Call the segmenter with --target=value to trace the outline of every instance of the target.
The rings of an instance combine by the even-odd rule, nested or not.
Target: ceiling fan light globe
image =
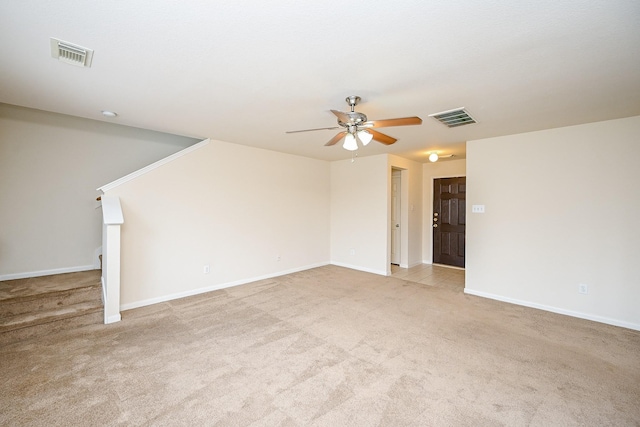
[[[438,154],[436,153],[431,153],[428,158],[430,162],[436,162],[439,158]]]
[[[365,146],[372,140],[373,136],[371,133],[364,130],[357,132],[358,137],[364,146]]]
[[[347,134],[345,137],[345,142],[344,140],[343,148],[350,151],[354,151],[358,149],[358,147],[356,139],[354,135],[352,134]]]

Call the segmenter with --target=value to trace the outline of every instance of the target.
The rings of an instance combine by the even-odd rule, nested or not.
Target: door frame
[[[436,196],[435,180],[452,179],[464,179],[466,187],[466,175],[454,175],[456,176],[447,177],[443,178],[433,177],[432,192],[431,225],[431,250],[432,264],[449,268],[454,268],[464,270],[465,266],[459,266],[455,265],[447,264],[443,262],[435,263],[434,256],[435,238],[436,230],[434,207],[434,203]],[[462,224],[463,230],[463,235],[466,240],[466,221],[464,226]],[[462,258],[462,262],[466,265],[466,253]],[[465,204],[465,217],[466,215],[466,202]],[[464,199],[466,200],[466,189]],[[439,225],[443,225],[440,222]]]
[[[387,169],[388,178],[387,197],[387,223],[386,227],[387,237],[387,260],[386,264],[387,272],[387,276],[391,276],[391,198],[392,200],[391,192],[392,178],[394,170],[400,171],[400,187],[401,192],[400,197],[401,212],[400,221],[400,268],[408,268],[409,256],[409,197],[409,170],[402,167],[393,165]]]
[[[436,179],[462,177],[467,177],[466,173],[461,174],[453,174],[432,176],[430,180],[430,187],[429,189],[430,195],[428,203],[429,203],[427,212],[429,216],[425,223],[426,229],[424,236],[428,239],[429,244],[425,241],[423,245],[423,250],[427,250],[428,258],[423,257],[425,263],[433,265],[433,219],[434,207],[433,203],[434,193],[433,195],[434,187],[434,183]],[[449,268],[460,269],[460,267],[441,265]]]
[[[403,214],[402,203],[403,199],[402,194],[402,170],[396,168],[392,168],[391,212],[389,224],[391,239],[390,263],[400,266],[402,263],[402,255],[404,252],[402,245],[403,240],[402,233],[404,226],[402,215]],[[398,253],[394,260],[394,249],[396,248]],[[395,183],[398,182],[398,188],[394,190]],[[397,198],[395,203],[393,198],[394,192]],[[395,214],[395,222],[394,219],[394,212]]]

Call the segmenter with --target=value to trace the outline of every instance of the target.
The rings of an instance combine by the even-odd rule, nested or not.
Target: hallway
[[[409,268],[404,268],[394,265],[391,266],[391,277],[402,279],[427,285],[436,287],[445,288],[462,292],[465,285],[465,271],[461,269],[447,267],[438,265],[426,264],[422,264]]]

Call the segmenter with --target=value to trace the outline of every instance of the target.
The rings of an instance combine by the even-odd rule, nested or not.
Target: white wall
[[[636,267],[640,229],[637,212],[640,208],[640,167],[640,117],[635,117],[516,135],[467,142],[467,241],[466,292],[640,330],[640,282]],[[471,204],[485,204],[485,214],[470,214]],[[583,295],[578,293],[579,284],[588,284],[589,294]]]
[[[331,162],[330,168],[331,193],[330,210],[330,251],[331,263],[356,269],[385,275],[387,274],[388,198],[387,194],[388,180],[388,163],[387,154],[358,158],[353,162],[349,160]]]
[[[390,274],[390,254],[391,176],[393,167],[403,169],[402,191],[404,221],[408,225],[403,231],[403,247],[406,254],[406,262],[412,265],[418,264],[421,257],[420,245],[421,227],[420,220],[422,209],[421,164],[398,157],[384,154],[375,156],[357,158],[354,163],[350,160],[331,162],[331,263],[359,270],[385,275]],[[413,212],[409,211],[411,205],[415,206]]]
[[[466,159],[459,160],[443,160],[433,163],[426,163],[422,165],[423,169],[423,192],[424,196],[423,201],[423,209],[424,213],[423,220],[423,237],[422,241],[423,245],[422,249],[423,261],[425,263],[431,264],[433,260],[433,235],[432,228],[433,222],[432,218],[433,208],[433,195],[434,179],[441,178],[466,176]]]
[[[106,194],[120,197],[124,215],[122,239],[121,307],[127,309],[326,264],[329,260],[329,162],[322,161],[217,141],[213,142],[139,177],[108,190]],[[210,266],[210,274],[203,274],[205,264]]]
[[[101,211],[99,207],[97,187],[189,146],[198,141],[193,139],[35,110],[0,103],[0,280],[95,268],[96,262],[95,252],[101,245]]]

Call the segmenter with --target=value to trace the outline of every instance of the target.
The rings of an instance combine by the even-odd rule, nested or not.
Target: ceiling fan
[[[291,131],[285,133],[293,133],[323,130],[344,129],[327,142],[324,146],[332,146],[344,138],[343,148],[352,151],[358,150],[358,142],[365,147],[372,139],[389,146],[398,140],[372,128],[413,125],[420,125],[423,121],[418,117],[409,117],[368,121],[367,116],[354,110],[355,106],[362,100],[359,96],[350,96],[345,99],[351,109],[350,113],[334,110],[330,110],[337,118],[339,126]]]

